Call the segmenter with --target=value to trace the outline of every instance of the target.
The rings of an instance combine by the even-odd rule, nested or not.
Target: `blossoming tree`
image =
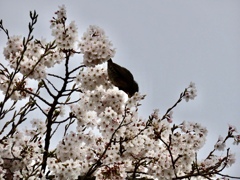
[[[233,126],[229,126],[228,133],[225,138],[219,137],[211,152],[207,153],[205,159],[199,160],[197,154],[199,149],[203,147],[206,140],[207,130],[198,123],[184,121],[180,124],[173,124],[172,119],[173,109],[183,100],[187,101],[192,100],[196,97],[196,88],[193,82],[181,93],[177,102],[162,115],[156,110],[146,119],[138,118],[138,109],[141,101],[146,96],[136,92],[131,98],[109,81],[105,62],[114,57],[115,51],[104,30],[96,26],[90,26],[79,41],[77,27],[74,21],[67,23],[65,6],[61,6],[50,23],[54,40],[50,42],[44,39],[34,39],[33,32],[38,16],[35,11],[30,13],[31,21],[28,26],[29,30],[28,37],[10,36],[1,19],[0,26],[1,30],[5,33],[8,39],[3,52],[7,63],[0,63],[0,88],[3,93],[0,104],[0,179],[147,179],[207,179],[218,178],[227,179],[232,176],[222,174],[223,170],[235,162],[234,154],[230,153],[230,148],[225,148],[226,140],[233,139],[235,145],[240,142],[240,136],[235,134],[237,129]],[[72,57],[83,54],[82,64],[76,67],[71,67]],[[65,70],[58,73],[51,73],[52,68],[56,67],[56,63]],[[53,136],[57,134],[59,141],[56,147],[51,147]],[[222,156],[216,155],[216,151],[225,151]],[[75,126],[75,131],[68,130],[70,126]],[[64,125],[64,132],[58,129]],[[31,127],[25,127],[31,122]]]

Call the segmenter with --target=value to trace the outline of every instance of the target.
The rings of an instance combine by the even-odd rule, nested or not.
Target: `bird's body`
[[[112,59],[109,59],[108,62],[108,73],[109,79],[113,85],[119,88],[119,89],[124,91],[130,97],[131,97],[139,90],[138,85],[134,79],[134,78],[130,71],[123,67],[122,67],[115,63],[113,63]]]

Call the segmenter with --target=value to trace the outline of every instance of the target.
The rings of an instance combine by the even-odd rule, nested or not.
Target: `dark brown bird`
[[[133,76],[130,71],[123,67],[115,63],[113,63],[112,59],[109,59],[108,62],[108,73],[109,79],[113,85],[119,88],[119,90],[121,90],[128,94],[128,97],[132,97],[135,93],[136,92],[138,92],[139,88],[137,82],[135,81]]]

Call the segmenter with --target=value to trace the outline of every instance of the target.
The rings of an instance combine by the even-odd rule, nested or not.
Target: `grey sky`
[[[153,109],[159,108],[162,114],[172,105],[174,104],[182,90],[192,81],[196,83],[198,94],[197,98],[189,103],[183,102],[173,111],[174,123],[179,123],[184,120],[199,122],[208,128],[208,140],[205,147],[201,152],[209,152],[220,134],[226,135],[228,124],[236,125],[240,133],[240,86],[239,82],[240,72],[240,4],[239,0],[197,0],[191,1],[157,0],[145,1],[141,0],[121,1],[106,0],[64,1],[6,1],[0,0],[0,19],[3,19],[5,27],[9,29],[11,35],[26,35],[30,10],[36,10],[39,15],[38,22],[35,29],[36,38],[43,38],[52,39],[49,21],[60,4],[65,4],[67,9],[68,21],[75,20],[79,30],[79,37],[86,30],[89,25],[97,25],[103,28],[116,49],[116,55],[113,60],[117,63],[130,69],[139,85],[140,92],[147,95],[140,110],[140,115],[147,118]],[[240,146],[232,147],[238,158],[236,165],[226,172],[232,175],[240,176],[239,168],[240,164]],[[0,44],[1,50],[5,46],[6,40],[4,33],[0,31]],[[4,59],[1,53],[1,63]]]

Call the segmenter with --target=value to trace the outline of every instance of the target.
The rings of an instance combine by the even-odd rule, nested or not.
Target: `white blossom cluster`
[[[48,165],[54,175],[55,179],[66,179],[73,180],[78,179],[79,173],[81,173],[88,168],[88,164],[87,161],[84,165],[83,161],[75,160],[71,159],[64,161],[66,162],[61,163],[57,163],[57,160],[54,158],[49,158],[48,161]]]
[[[126,167],[125,169],[125,164],[121,163],[113,163],[108,166],[104,166],[104,168],[99,169],[96,174],[96,179],[110,179],[108,180],[112,179],[119,180],[125,180],[127,178]],[[107,175],[107,178],[106,177]]]
[[[67,18],[66,8],[65,5],[61,5],[63,6],[58,6],[59,8],[59,10],[54,13],[58,16],[57,17],[56,20],[59,21],[60,21]]]
[[[53,35],[58,48],[63,50],[68,49],[74,49],[76,43],[78,39],[78,32],[77,27],[74,21],[70,22],[70,23],[67,27],[66,23],[67,17],[66,13],[66,9],[65,5],[61,5],[63,6],[59,6],[59,10],[56,12],[55,13],[57,16],[57,18],[53,18],[53,20],[51,20],[51,24],[50,28],[52,29],[52,35]]]
[[[8,61],[9,58],[10,62],[12,61],[10,60],[13,55],[15,58],[16,54],[17,53],[18,53],[22,51],[23,49],[22,41],[22,37],[20,36],[14,36],[10,37],[10,38],[7,43],[7,47],[5,47],[3,53],[5,57]],[[16,62],[11,63],[13,64],[16,64]],[[15,67],[17,65],[13,66]]]
[[[60,157],[59,158],[58,162],[55,158],[49,158],[48,161],[48,166],[57,179],[77,179],[78,176],[85,173],[90,168],[91,162],[94,162],[96,158],[92,150],[92,145],[98,140],[95,140],[95,136],[90,132],[86,134],[83,134],[71,132],[69,134],[65,136],[61,142],[60,141],[56,149],[57,157]],[[95,146],[96,148],[101,149],[100,147]]]
[[[234,143],[232,143],[238,145],[240,142],[240,135],[235,135],[234,138]]]
[[[28,92],[27,94],[25,90],[29,90],[27,91],[31,92],[33,91],[33,89],[29,87],[25,87],[27,86],[27,81],[22,79],[22,77],[17,75],[11,80],[11,84],[10,81],[10,79],[8,75],[3,73],[1,74],[0,75],[0,90],[4,91],[2,92],[11,96],[9,97],[13,100],[19,100],[23,99],[30,96]]]
[[[113,123],[108,122],[109,126],[108,126],[104,123],[106,123],[105,119],[109,120],[112,116],[112,120],[113,119],[117,118],[118,114],[122,114],[124,111],[124,102],[126,102],[126,94],[122,91],[120,91],[116,88],[107,90],[102,87],[104,86],[99,86],[93,91],[88,90],[82,97],[82,98],[79,102],[79,104],[72,105],[71,108],[72,111],[76,116],[78,120],[78,131],[81,131],[82,128],[86,126],[93,128],[97,126],[101,126],[107,133],[109,135],[110,135],[108,130],[110,130],[111,129],[106,129],[106,127],[110,128],[115,125],[111,124]],[[81,108],[83,107],[87,108],[85,109]]]
[[[188,99],[193,100],[197,95],[197,90],[195,84],[196,83],[191,82],[190,83],[189,87],[185,90],[184,97],[183,97],[186,101],[187,102],[190,100]]]
[[[31,41],[27,44],[27,48],[23,53],[23,46],[22,41],[20,36],[12,36],[8,41],[3,53],[5,57],[9,62],[10,67],[14,69],[20,69],[20,73],[24,76],[37,80],[40,80],[46,77],[46,67],[53,67],[56,63],[60,63],[63,59],[63,54],[55,50],[52,50],[51,53],[45,54],[44,55],[44,50],[39,43],[38,43]],[[42,45],[46,45],[46,42],[43,40],[41,41]]]
[[[159,151],[153,151],[158,154],[154,156],[155,161],[149,166],[151,167],[149,170],[154,177],[160,179],[171,179],[175,176],[174,171],[179,175],[186,173],[191,171],[191,165],[195,158],[195,152],[199,149],[204,145],[207,133],[206,129],[200,126],[196,126],[194,130],[190,128],[193,124],[189,122],[185,122],[184,124],[179,126],[180,128],[178,131],[172,134],[170,125],[171,124],[160,122],[164,124],[162,126],[156,125],[153,131],[155,131],[155,135],[160,136],[159,138],[162,139],[161,144]],[[173,168],[172,160],[176,161],[174,160],[178,159],[175,164]],[[169,148],[171,149],[171,153],[169,152]],[[166,132],[163,134],[164,130]]]
[[[217,142],[214,146],[214,148],[218,150],[223,151],[225,150],[226,144],[225,145],[224,140],[222,136],[220,135]]]
[[[41,119],[33,118],[35,119],[31,120],[32,128],[34,129],[30,129],[32,130],[26,128],[25,130],[25,134],[30,137],[39,136],[43,136],[45,134],[46,130],[46,123],[40,120]]]
[[[83,53],[84,54],[83,59],[83,64],[87,66],[94,66],[98,64],[101,64],[105,62],[111,58],[115,55],[115,50],[112,46],[112,44],[108,39],[108,38],[105,34],[104,30],[97,26],[91,25],[83,35],[82,40],[79,44],[79,46],[82,54]]]
[[[3,179],[4,175],[9,173],[1,167],[3,167],[14,173],[13,180],[17,180],[21,179],[25,177],[32,177],[29,179],[36,179],[35,173],[41,174],[41,167],[40,165],[42,161],[42,154],[43,150],[41,136],[42,136],[41,131],[45,131],[46,127],[45,123],[39,120],[34,120],[32,121],[34,129],[27,129],[24,131],[16,131],[14,135],[10,138],[4,139],[0,144],[0,179]],[[37,140],[33,141],[33,138]]]
[[[221,162],[223,158],[222,156],[212,155],[212,156],[204,160],[200,163],[199,164],[199,169],[203,169],[204,170],[208,169],[208,168],[213,166],[215,164],[219,164],[219,162]],[[230,153],[227,158],[227,161],[226,166],[228,167],[235,163],[236,159],[235,154]],[[220,166],[219,168],[218,166],[218,170],[219,170],[224,166]]]
[[[108,80],[107,68],[102,65],[96,65],[95,67],[91,67],[85,68],[76,76],[75,80],[76,84],[80,86],[80,88],[84,91],[90,90],[91,91],[95,89],[97,88],[95,87],[101,86],[105,89],[106,89],[112,86],[110,82]]]
[[[63,53],[58,49],[74,49],[78,37],[78,33],[76,25],[73,20],[68,26],[65,25],[65,21],[60,21],[60,19],[64,19],[66,12],[65,8],[63,5],[57,13],[58,18],[51,22],[52,34],[54,36],[57,47],[52,48],[51,51],[45,52],[48,45],[44,39],[38,42],[34,41],[30,41],[24,46],[21,36],[14,36],[10,37],[5,48],[3,53],[6,60],[8,60],[11,68],[15,69],[19,68],[22,75],[23,75],[36,80],[40,80],[46,77],[47,72],[46,71],[46,67],[48,68],[53,67],[56,63],[60,63],[64,58]]]
[[[66,15],[66,11],[65,6],[61,6],[59,11],[56,12],[57,16],[58,16],[57,19],[52,20],[50,28],[52,29],[52,35],[54,36],[56,44],[58,48],[63,50],[70,49],[74,49],[78,39],[78,34],[77,27],[75,23],[75,21],[70,22],[70,24],[68,25],[66,25],[66,19],[67,19]]]

